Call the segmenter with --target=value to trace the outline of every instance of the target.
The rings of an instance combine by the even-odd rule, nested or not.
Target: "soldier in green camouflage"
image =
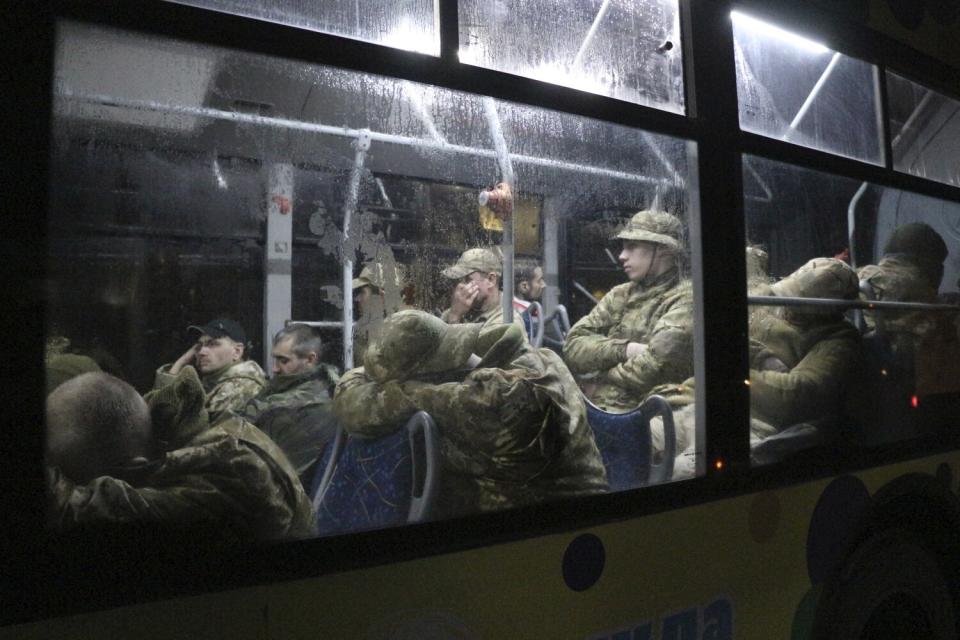
[[[277,333],[273,340],[272,355],[274,361],[273,376],[262,390],[239,410],[238,414],[254,423],[282,449],[302,478],[312,467],[335,434],[336,426],[331,407],[333,389],[340,377],[336,368],[321,361],[323,346],[319,334],[310,326],[303,324],[290,324]]]
[[[622,413],[633,409],[664,385],[678,385],[693,375],[692,317],[693,307],[692,284],[680,274],[685,251],[683,224],[676,216],[663,211],[645,210],[634,215],[616,237],[624,241],[619,258],[630,281],[612,288],[588,315],[582,318],[571,328],[564,345],[564,359],[580,380],[585,393],[596,404],[607,411]],[[677,398],[667,398],[677,407]]]
[[[145,522],[163,526],[196,526],[228,542],[310,536],[315,532],[315,520],[311,504],[283,452],[252,424],[234,415],[227,415],[211,425],[205,409],[205,392],[193,367],[184,367],[171,383],[141,398],[131,386],[105,373],[87,373],[67,381],[50,394],[47,401],[47,453],[50,503],[49,518],[53,527],[65,529],[102,523]]]
[[[384,320],[397,311],[411,308],[405,301],[405,291],[407,287],[405,269],[391,260],[387,261],[371,262],[364,265],[359,276],[352,281],[353,296],[357,321],[354,327],[354,362],[362,362],[368,345],[376,340],[380,333]]]
[[[199,374],[206,394],[206,407],[212,421],[228,410],[238,410],[264,387],[266,380],[264,372],[256,362],[245,359],[246,335],[241,326],[233,320],[222,318],[213,320],[203,326],[192,325],[187,329],[200,332],[199,340],[174,363],[161,366],[157,371],[154,388],[158,389],[172,382],[184,367],[193,366]]]
[[[346,373],[337,387],[334,400],[335,412],[348,433],[373,439],[395,431],[419,409],[432,415],[441,433],[442,485],[438,500],[439,516],[444,517],[509,508],[557,498],[601,493],[607,489],[605,470],[573,378],[558,356],[549,350],[530,348],[518,326],[501,324],[486,328],[480,324],[448,325],[433,316],[419,311],[402,311],[389,318],[380,340],[369,349],[362,367]]]
[[[456,263],[441,272],[444,277],[452,282],[451,300],[450,307],[442,313],[441,318],[449,324],[478,323],[486,328],[505,323],[501,301],[502,260],[498,251],[488,248],[472,248],[463,252]],[[513,313],[513,323],[523,329],[525,338],[526,333],[523,321],[519,314]]]

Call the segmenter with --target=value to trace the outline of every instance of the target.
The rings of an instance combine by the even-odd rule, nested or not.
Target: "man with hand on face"
[[[264,387],[266,381],[264,372],[257,363],[244,358],[245,352],[246,335],[241,326],[233,320],[220,317],[202,326],[191,325],[188,330],[198,331],[200,335],[196,343],[173,364],[163,365],[157,372],[154,387],[156,389],[170,384],[185,366],[193,366],[199,375],[206,394],[205,406],[212,421],[228,410],[238,410]]]
[[[646,210],[637,213],[616,237],[624,241],[619,259],[630,282],[612,288],[588,315],[582,318],[571,328],[564,345],[564,358],[572,371],[579,376],[588,398],[602,408],[612,412],[626,412],[636,407],[652,394],[661,392],[664,385],[678,385],[693,375],[692,313],[693,309],[692,284],[680,274],[685,250],[683,224],[676,216],[663,211]]]
[[[239,415],[251,421],[281,448],[303,479],[335,434],[336,426],[330,410],[333,389],[339,379],[336,368],[321,361],[323,346],[320,336],[313,327],[305,324],[293,323],[280,330],[273,339],[273,376],[262,390],[238,411]]]
[[[440,316],[447,324],[478,323],[485,328],[496,326],[504,322],[501,300],[500,284],[502,275],[502,262],[500,257],[494,250],[486,248],[473,248],[465,251],[454,265],[442,271],[442,275],[455,283],[452,290],[450,307]],[[523,329],[523,320],[516,312],[513,316],[513,322]]]

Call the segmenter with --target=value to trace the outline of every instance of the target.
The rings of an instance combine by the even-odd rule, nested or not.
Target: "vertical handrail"
[[[514,238],[513,211],[511,206],[511,211],[503,222],[503,236],[501,248],[503,263],[501,304],[504,323],[511,323],[513,319],[514,263]],[[483,97],[484,108],[497,156],[503,182],[507,184],[512,194],[516,194],[515,177],[509,152],[494,99],[490,97]]]

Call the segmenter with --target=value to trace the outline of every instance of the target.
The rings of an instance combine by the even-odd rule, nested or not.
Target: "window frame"
[[[722,0],[711,3],[680,0],[686,116],[465,64],[455,59],[459,38],[456,0],[439,1],[441,52],[438,58],[351,39],[159,0],[138,2],[71,0],[43,10],[23,10],[12,44],[32,53],[16,75],[35,108],[25,115],[26,126],[13,133],[29,159],[12,164],[20,202],[34,202],[32,209],[4,218],[5,248],[13,260],[7,276],[29,286],[7,291],[11,362],[21,399],[2,418],[13,445],[2,461],[10,471],[12,497],[3,501],[5,522],[17,524],[15,545],[26,546],[8,574],[25,605],[2,624],[157,599],[315,576],[577,529],[826,477],[959,447],[960,437],[952,441],[917,440],[869,451],[839,451],[807,465],[784,463],[752,468],[749,462],[745,268],[741,257],[745,237],[741,167],[741,155],[750,154],[960,203],[960,188],[893,171],[886,107],[886,63],[895,73],[955,98],[949,81],[957,72],[898,43],[808,8],[802,11],[784,0]],[[194,564],[200,551],[185,551],[176,537],[153,536],[150,554],[123,542],[128,530],[73,538],[50,556],[62,540],[43,531],[42,429],[23,428],[43,423],[43,326],[45,317],[42,296],[46,242],[45,210],[51,137],[53,49],[58,18],[394,77],[546,108],[687,139],[697,146],[689,182],[697,185],[690,228],[695,294],[697,401],[699,416],[707,431],[705,475],[685,482],[406,527],[253,547],[216,559],[231,566]],[[734,7],[818,38],[830,47],[876,65],[881,78],[885,166],[877,166],[740,131],[730,12]],[[89,573],[91,566],[110,558],[120,560],[109,575]],[[51,592],[60,583],[75,597],[64,601]],[[71,558],[82,553],[83,560],[58,566],[50,558]]]

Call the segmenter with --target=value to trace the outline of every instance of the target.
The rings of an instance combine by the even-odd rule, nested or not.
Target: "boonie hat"
[[[364,358],[365,372],[378,382],[393,380],[400,381],[419,375],[454,370],[465,367],[477,344],[482,324],[461,324],[451,325],[428,313],[416,310],[404,310],[394,314],[384,322],[380,338],[369,347]]]
[[[488,248],[472,248],[463,252],[455,264],[441,272],[443,276],[449,279],[458,280],[474,272],[491,273],[502,275],[502,261],[498,252]]]
[[[627,240],[652,242],[663,245],[675,250],[683,250],[683,224],[677,216],[663,211],[655,210],[643,210],[633,215],[629,222],[619,231],[615,238]]]
[[[814,258],[785,278],[775,283],[771,287],[775,295],[783,297],[796,297],[842,299],[854,299],[858,296],[859,286],[858,276],[852,267],[839,259],[831,258]],[[814,309],[803,308],[804,311],[814,312]]]
[[[237,342],[242,343],[246,343],[246,336],[242,327],[235,321],[225,318],[220,318],[209,321],[206,325],[199,326],[197,325],[191,325],[186,329],[198,331],[202,334],[208,335],[213,338],[228,337]]]
[[[352,289],[355,290],[367,286],[383,289],[387,280],[387,275],[391,270],[390,268],[381,263],[370,262],[364,265],[358,277],[352,280]],[[397,287],[401,286],[404,279],[401,265],[394,265],[392,269]]]

